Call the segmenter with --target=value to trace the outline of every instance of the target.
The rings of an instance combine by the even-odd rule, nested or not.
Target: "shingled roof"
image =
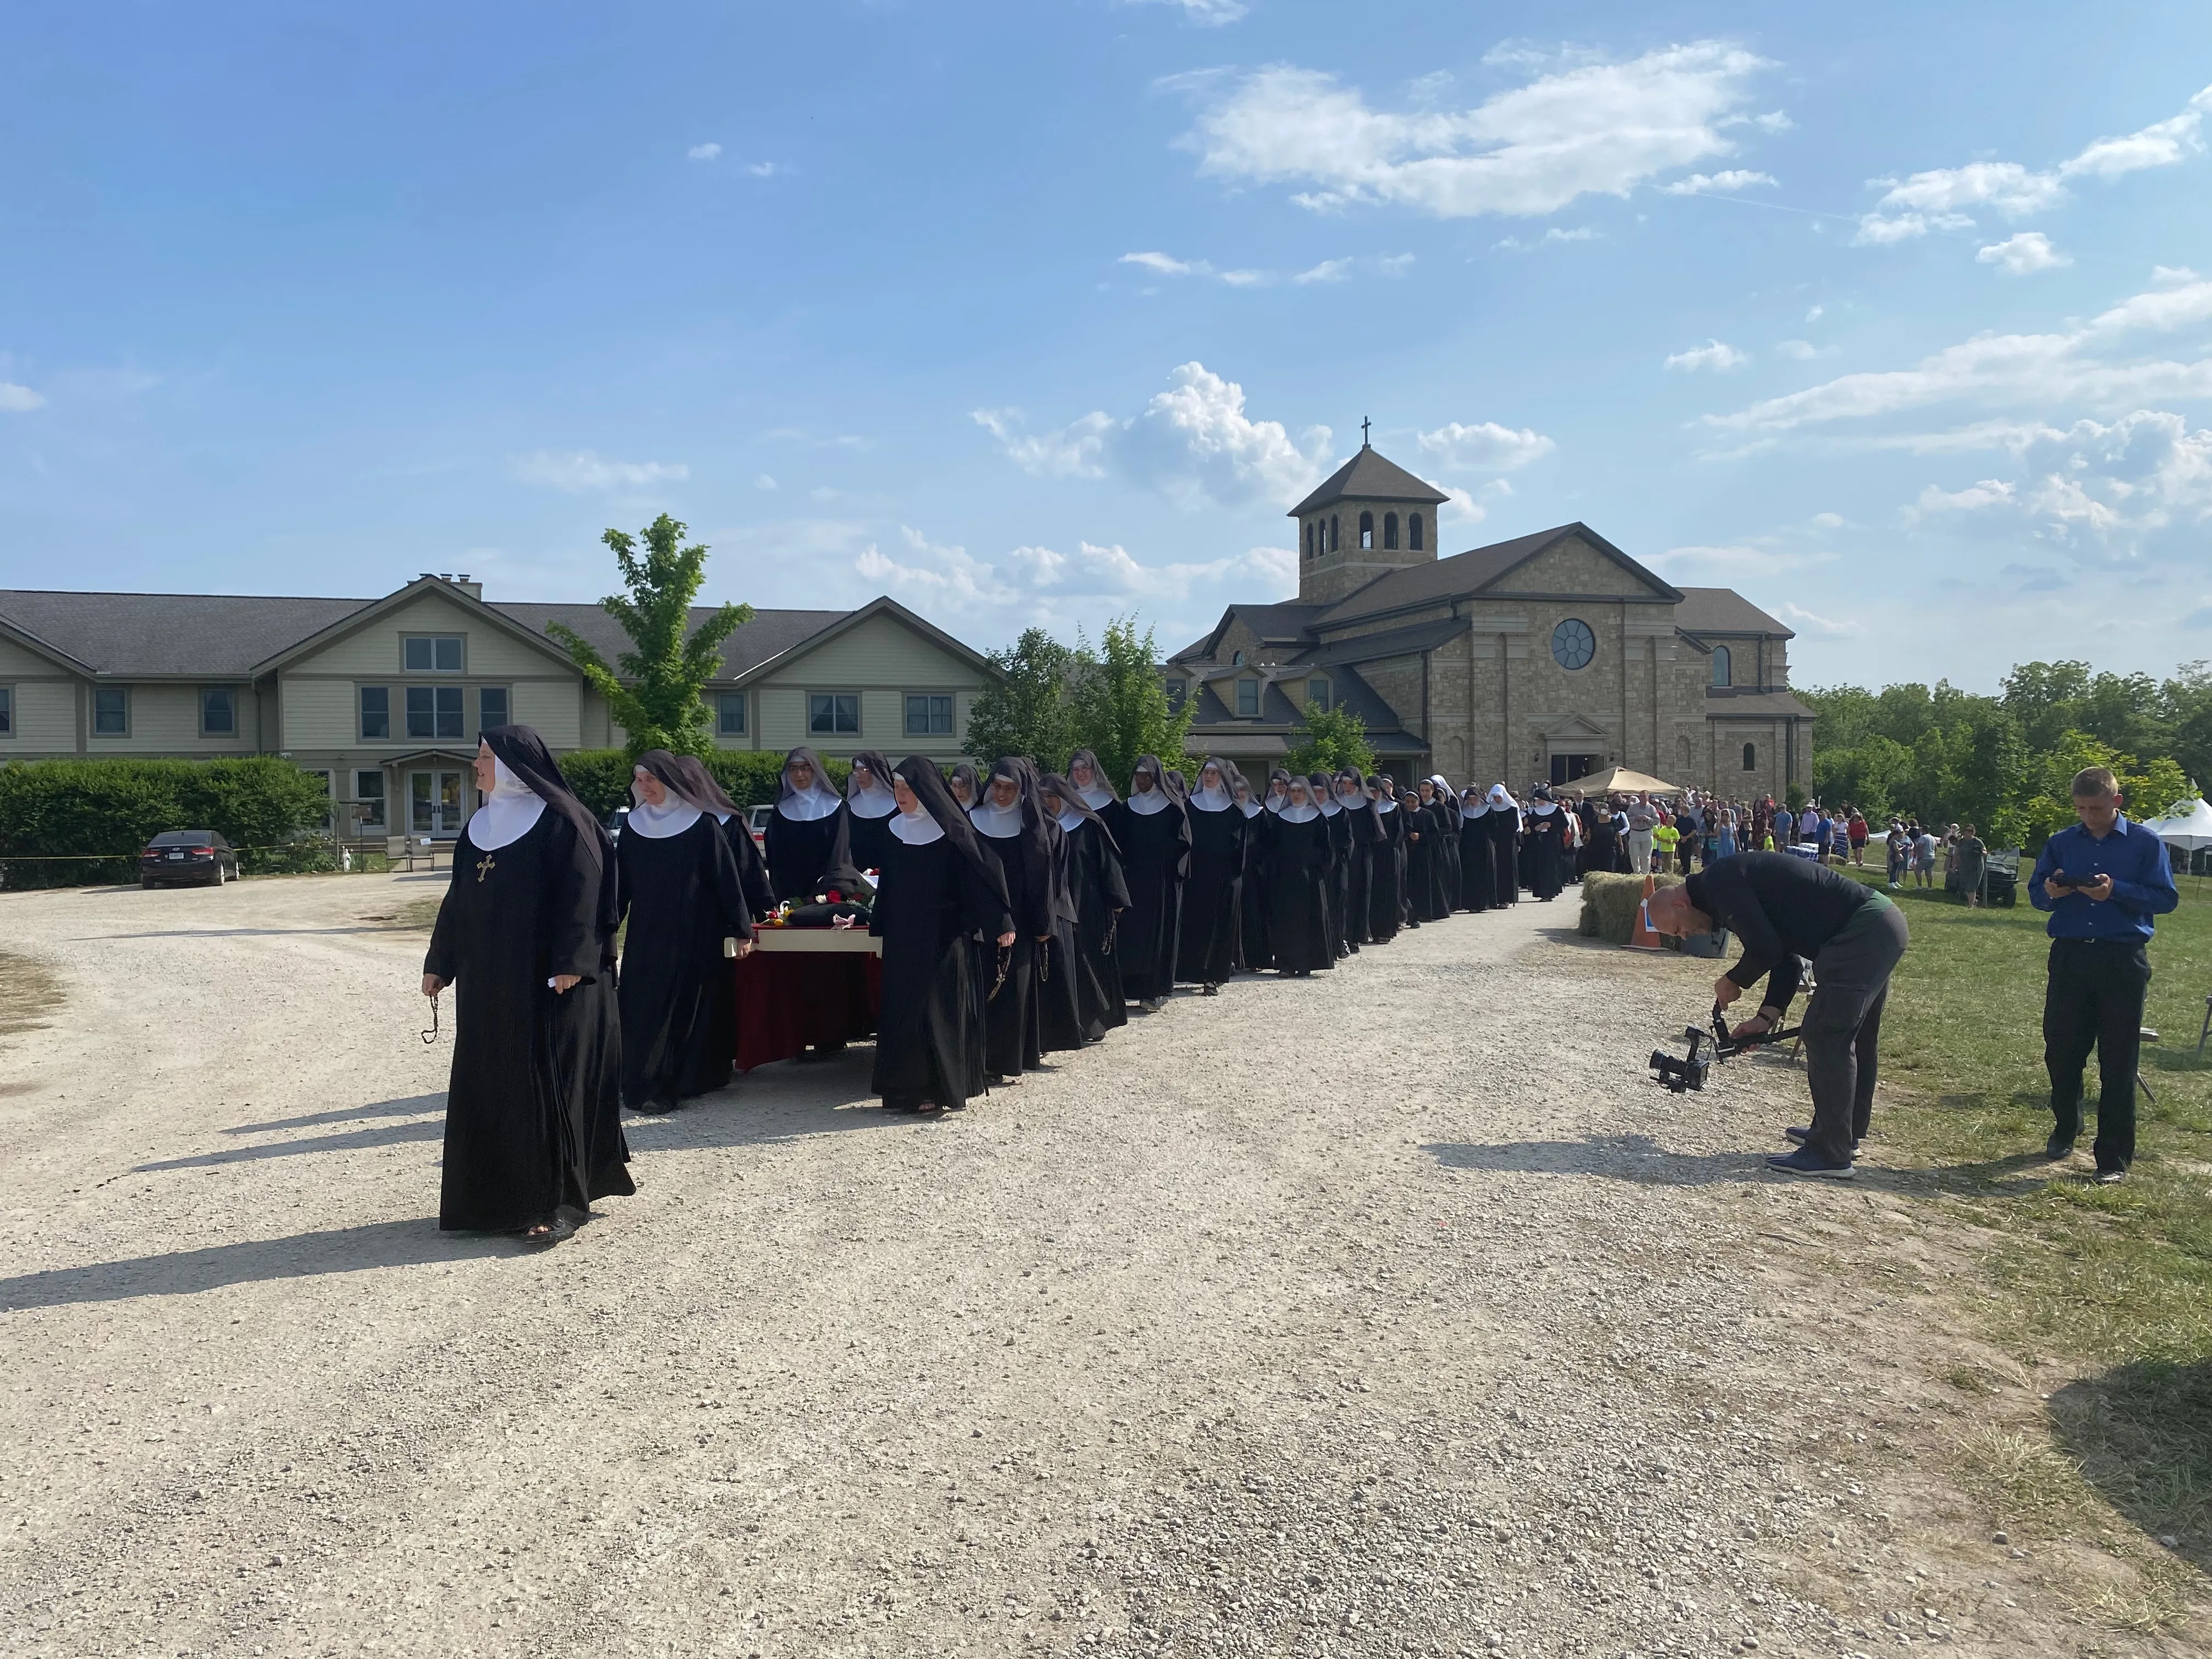
[[[1362,449],[1287,514],[1297,518],[1345,498],[1373,499],[1441,504],[1451,498],[1364,445]]]
[[[723,643],[720,678],[734,679],[807,640],[848,616],[846,611],[756,609],[752,621],[733,631]],[[542,635],[554,623],[565,625],[596,648],[611,666],[621,653],[634,648],[618,623],[600,606],[592,604],[522,602],[495,604],[492,607]],[[686,632],[694,631],[716,613],[716,607],[692,607]]]
[[[1777,619],[1759,610],[1732,588],[1684,587],[1674,615],[1678,629],[1693,635],[1747,634],[1793,639],[1794,632]]]
[[[303,638],[319,633],[372,602],[365,599],[0,590],[0,617],[100,674],[118,677],[228,678],[250,677],[256,665]]]
[[[1315,626],[1324,628],[1350,619],[1463,597],[1474,597],[1498,582],[1510,572],[1568,536],[1578,536],[1650,587],[1654,602],[1680,602],[1681,592],[1578,521],[1385,574],[1362,586],[1318,618]]]

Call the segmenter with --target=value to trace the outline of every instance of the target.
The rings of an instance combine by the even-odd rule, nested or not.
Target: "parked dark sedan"
[[[219,885],[240,877],[236,852],[220,834],[203,829],[167,831],[154,837],[140,854],[141,888],[179,884]]]

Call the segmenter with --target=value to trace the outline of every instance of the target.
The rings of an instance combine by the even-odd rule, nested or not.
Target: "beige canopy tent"
[[[1553,787],[1555,795],[1576,789],[1589,796],[1614,793],[1648,793],[1658,796],[1674,796],[1684,793],[1683,788],[1622,765],[1614,765],[1581,778],[1571,779]]]

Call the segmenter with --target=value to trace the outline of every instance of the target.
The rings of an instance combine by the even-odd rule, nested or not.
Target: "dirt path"
[[[1686,1104],[1644,1082],[1643,1056],[1697,1004],[1697,969],[1565,943],[1571,902],[1426,927],[1313,982],[1247,981],[1169,1009],[952,1121],[892,1120],[868,1105],[865,1048],[836,1066],[770,1067],[679,1117],[632,1123],[641,1193],[547,1256],[434,1228],[445,1047],[421,1043],[420,934],[394,926],[426,878],[252,881],[219,892],[89,891],[0,896],[0,945],[58,969],[69,1000],[41,1029],[0,1039],[0,1202],[10,1242],[0,1281],[0,1652],[33,1654],[815,1655],[1869,1652],[1931,1638],[2002,1654],[2195,1652],[2201,1626],[2131,1633],[2069,1607],[2037,1554],[1998,1544],[1942,1474],[1960,1407],[1936,1379],[1964,1348],[1942,1296],[1949,1240],[1928,1211],[1886,1185],[1783,1185],[1759,1168],[1802,1084],[1742,1065]]]

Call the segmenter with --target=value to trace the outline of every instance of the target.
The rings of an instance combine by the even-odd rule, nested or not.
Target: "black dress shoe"
[[[2055,1133],[2046,1141],[2045,1158],[2051,1162],[2062,1161],[2072,1156],[2075,1143],[2073,1138]]]

